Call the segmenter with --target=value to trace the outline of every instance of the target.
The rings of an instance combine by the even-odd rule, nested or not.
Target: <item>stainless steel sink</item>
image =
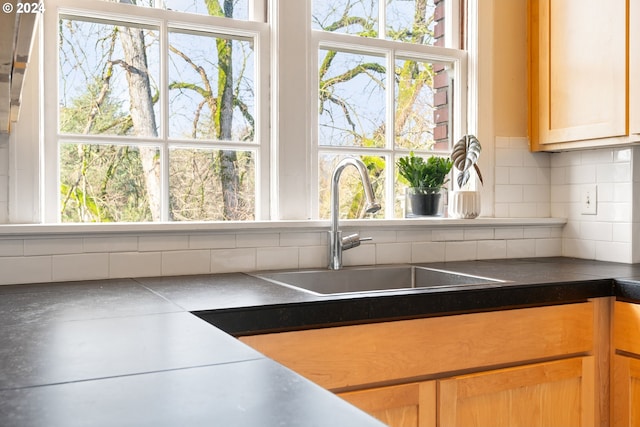
[[[500,280],[449,271],[409,265],[395,266],[354,267],[337,270],[304,270],[281,272],[266,272],[253,275],[277,284],[312,293],[318,295],[330,295],[385,291],[402,290],[417,288],[472,285],[504,282]]]

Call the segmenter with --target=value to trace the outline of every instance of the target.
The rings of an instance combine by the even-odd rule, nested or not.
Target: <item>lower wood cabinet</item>
[[[636,304],[619,301],[615,303],[613,332],[613,343],[614,353],[613,360],[611,405],[612,411],[611,426],[640,426],[640,304]]]
[[[466,426],[470,427],[557,426],[594,426],[594,356],[580,357],[495,370],[441,379],[394,386],[376,388],[338,394],[343,398],[392,427],[453,427]]]
[[[614,358],[614,364],[612,396],[612,426],[640,426],[640,360],[632,357],[617,355]]]
[[[606,341],[606,354],[609,348],[609,318],[598,313],[610,300],[599,300],[560,305],[336,327],[240,337],[242,341],[345,399],[393,427],[478,426],[592,426],[600,423],[600,412],[608,412],[608,406],[603,410],[598,392],[602,384],[602,358],[603,351],[597,342]]]

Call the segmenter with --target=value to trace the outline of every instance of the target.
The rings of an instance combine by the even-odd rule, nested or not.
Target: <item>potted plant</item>
[[[452,161],[448,158],[434,156],[430,157],[425,162],[424,158],[415,156],[411,151],[409,156],[399,158],[396,164],[398,168],[399,176],[408,184],[407,193],[407,199],[410,201],[411,211],[414,215],[421,215],[433,216],[441,214],[441,196],[444,185],[448,180],[448,175],[452,167]]]
[[[454,144],[451,157],[454,166],[459,172],[456,180],[458,189],[451,192],[449,199],[448,213],[450,217],[471,219],[477,217],[480,213],[481,206],[480,197],[480,192],[471,186],[470,179],[474,171],[481,184],[483,184],[483,178],[477,163],[481,150],[481,144],[475,136],[471,135],[466,135]]]

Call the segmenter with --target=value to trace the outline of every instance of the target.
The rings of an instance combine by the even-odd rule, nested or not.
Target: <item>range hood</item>
[[[3,0],[0,15],[0,26],[1,30],[0,39],[0,133],[9,133],[11,122],[17,120],[19,112],[23,82],[31,51],[32,42],[39,13],[16,13],[18,3],[23,3],[18,0]]]

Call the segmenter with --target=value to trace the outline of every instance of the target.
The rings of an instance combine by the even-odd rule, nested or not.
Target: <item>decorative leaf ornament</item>
[[[456,169],[457,169],[461,172],[457,178],[457,183],[460,188],[466,184],[470,177],[470,170],[473,166],[481,183],[483,184],[483,179],[477,163],[481,150],[481,144],[475,136],[471,135],[466,135],[454,144],[451,158]]]

